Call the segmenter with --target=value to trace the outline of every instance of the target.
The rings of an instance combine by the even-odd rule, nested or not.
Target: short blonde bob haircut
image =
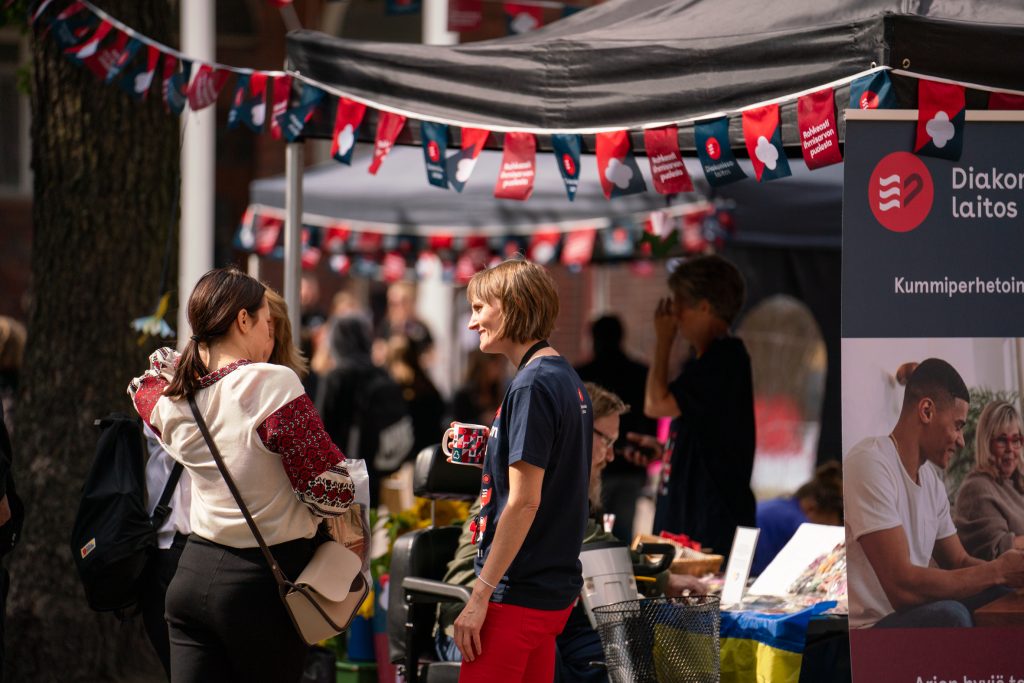
[[[273,364],[282,365],[291,369],[301,378],[305,378],[309,373],[309,362],[295,345],[287,305],[284,298],[270,286],[266,286],[265,292],[274,326],[274,346],[268,362]]]
[[[975,437],[975,459],[977,468],[998,480],[1000,476],[998,470],[993,463],[993,456],[991,446],[992,439],[1003,431],[1010,431],[1015,428],[1020,433],[1024,433],[1021,417],[1016,407],[1007,401],[996,400],[988,403],[983,409],[979,417]],[[1017,475],[1021,474],[1024,469],[1024,460],[1020,451],[1017,456]]]
[[[492,268],[476,273],[468,284],[467,297],[471,305],[476,301],[492,303],[497,302],[501,308],[502,322],[498,337],[508,339],[516,343],[545,339],[551,334],[559,312],[559,302],[556,286],[550,274],[541,266],[523,259],[509,259]]]

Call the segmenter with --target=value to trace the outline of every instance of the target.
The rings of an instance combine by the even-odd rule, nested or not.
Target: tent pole
[[[453,45],[459,43],[459,33],[448,31],[448,0],[424,0],[422,8],[422,43],[430,45]]]
[[[300,289],[302,216],[303,212],[302,197],[304,162],[304,141],[287,142],[286,151],[286,183],[285,206],[286,211],[285,230],[283,288],[293,334],[297,337],[300,331]]]

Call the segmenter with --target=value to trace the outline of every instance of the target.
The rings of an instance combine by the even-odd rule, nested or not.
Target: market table
[[[974,611],[975,626],[1024,626],[1024,590],[1019,590],[996,599]]]

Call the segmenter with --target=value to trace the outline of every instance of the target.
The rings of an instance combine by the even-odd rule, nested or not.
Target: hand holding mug
[[[468,465],[482,466],[490,427],[477,424],[453,422],[442,438],[441,447],[449,462]]]

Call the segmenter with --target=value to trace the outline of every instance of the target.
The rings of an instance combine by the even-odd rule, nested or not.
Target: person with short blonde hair
[[[954,523],[963,546],[970,555],[983,559],[992,559],[1011,549],[1024,549],[1024,432],[1020,412],[1011,402],[996,400],[988,403],[981,412],[975,436],[975,456],[976,466],[964,479],[957,494],[955,506]]]
[[[474,542],[478,547],[474,568],[477,579],[468,602],[454,622],[454,640],[463,657],[460,682],[511,682],[553,681],[555,670],[555,637],[562,632],[583,584],[578,554],[586,530],[594,421],[594,411],[584,386],[570,364],[547,341],[558,313],[558,295],[550,275],[541,266],[515,259],[474,275],[467,292],[472,312],[468,328],[478,333],[481,352],[503,355],[519,368],[506,392],[490,430],[483,464],[481,510],[474,523]]]
[[[528,340],[546,339],[552,333],[559,311],[559,303],[556,285],[548,272],[541,266],[525,260],[508,260],[488,270],[477,273],[469,283],[467,294],[470,300],[495,301],[500,303],[503,315],[502,328],[496,332],[514,342],[522,343]]]

